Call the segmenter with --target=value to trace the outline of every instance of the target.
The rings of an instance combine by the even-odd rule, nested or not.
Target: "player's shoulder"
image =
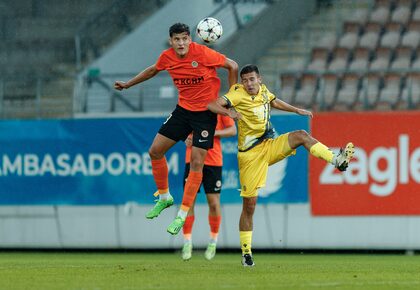
[[[261,84],[260,88],[261,86],[261,91],[264,93],[270,93],[270,92],[266,85],[265,84]]]
[[[175,55],[175,52],[173,48],[171,47],[162,51],[159,58],[164,58],[168,59],[172,57],[171,56]]]
[[[237,83],[237,84],[232,85],[229,90],[229,93],[241,93],[245,91],[245,90],[242,84]]]
[[[265,84],[261,84],[261,93],[266,95],[270,95],[274,96],[275,95],[271,92],[270,91]]]

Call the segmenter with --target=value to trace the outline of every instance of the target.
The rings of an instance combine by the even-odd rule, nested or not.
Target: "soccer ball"
[[[196,31],[198,36],[205,42],[208,43],[213,43],[215,42],[222,36],[223,30],[221,23],[216,19],[211,17],[208,17],[203,19],[198,23]]]

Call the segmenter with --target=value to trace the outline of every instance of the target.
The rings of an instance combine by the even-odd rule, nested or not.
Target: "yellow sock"
[[[315,143],[310,149],[310,153],[314,156],[318,158],[322,159],[328,162],[328,163],[332,163],[334,155],[334,153],[326,146],[320,142]]]
[[[245,254],[252,254],[251,248],[252,236],[252,231],[240,231],[240,240],[242,252],[243,256]]]

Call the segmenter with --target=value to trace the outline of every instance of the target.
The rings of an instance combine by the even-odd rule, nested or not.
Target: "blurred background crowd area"
[[[161,50],[167,47],[167,36],[168,23],[180,21],[190,25],[195,41],[194,26],[202,17],[211,16],[221,20],[225,33],[214,48],[234,59],[241,65],[255,62],[260,68],[264,81],[277,96],[289,103],[316,111],[367,111],[412,110],[420,107],[420,0],[403,0],[253,1],[221,1],[203,0],[192,2],[177,0],[99,0],[89,1],[17,0],[0,0],[0,118],[71,118],[78,115],[120,113],[169,112],[177,101],[176,93],[168,76],[163,74],[154,81],[122,93],[115,92],[112,87],[114,80],[130,78],[156,59]],[[149,43],[155,44],[156,49],[148,48]],[[184,20],[178,15],[186,15]],[[152,49],[154,54],[147,54]]]

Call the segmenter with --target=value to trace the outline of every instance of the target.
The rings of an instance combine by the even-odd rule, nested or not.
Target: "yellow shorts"
[[[260,144],[249,150],[244,152],[238,152],[238,163],[241,188],[241,197],[254,197],[258,195],[258,188],[265,186],[267,177],[268,167],[273,164],[291,155],[296,155],[296,150],[290,148],[288,141],[288,133],[281,135],[274,139],[269,139],[265,140]]]

